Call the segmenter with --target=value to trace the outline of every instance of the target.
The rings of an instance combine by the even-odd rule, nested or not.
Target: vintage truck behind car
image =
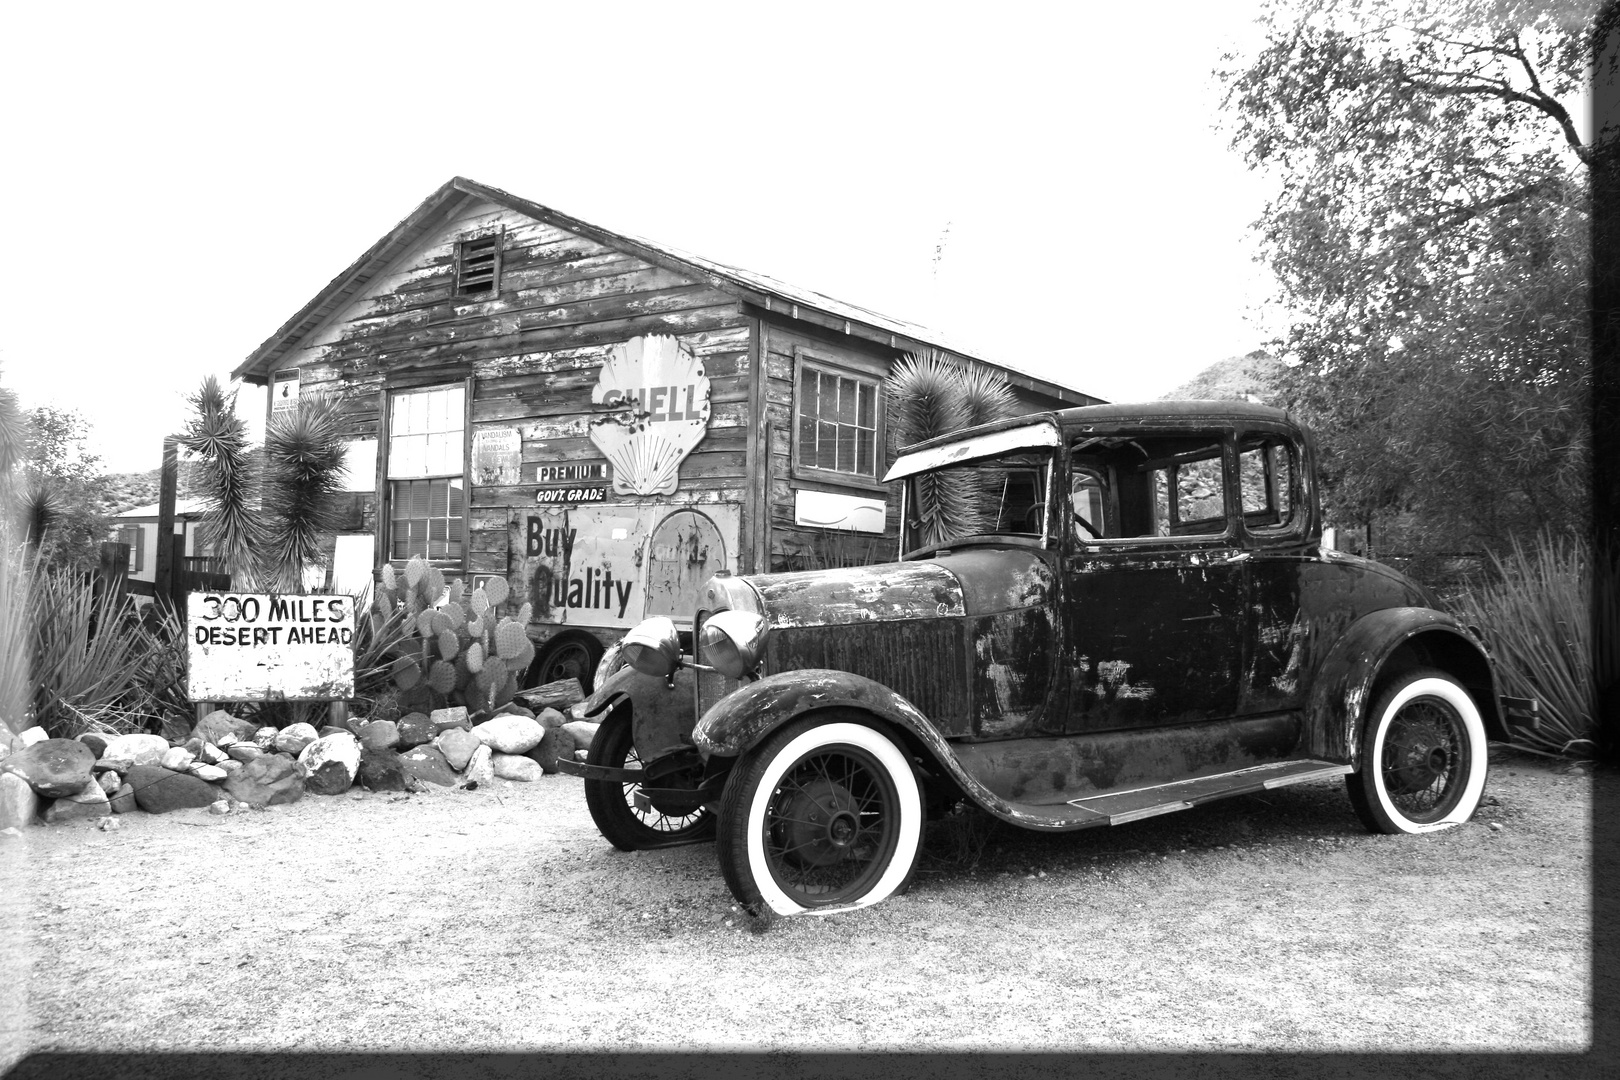
[[[573,764],[598,827],[615,846],[631,849],[716,837],[724,879],[740,902],[779,913],[822,912],[875,903],[907,887],[927,817],[965,800],[1013,826],[1058,832],[1128,822],[1221,798],[1342,774],[1355,811],[1371,831],[1417,834],[1468,820],[1486,784],[1488,736],[1502,737],[1504,718],[1491,661],[1477,634],[1444,612],[1426,589],[1386,566],[1324,547],[1311,437],[1282,410],[1234,402],[1166,402],[1137,406],[1091,406],[1003,421],[905,448],[884,479],[902,482],[899,563],[822,571],[712,578],[696,615],[690,656],[669,619],[647,619],[598,670],[598,689],[575,713],[603,722],[585,763]]]

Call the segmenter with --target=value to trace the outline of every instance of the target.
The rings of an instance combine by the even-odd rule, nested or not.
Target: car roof
[[[902,455],[998,431],[1056,423],[1068,429],[1077,426],[1091,428],[1152,426],[1159,424],[1183,430],[1205,424],[1217,426],[1257,424],[1285,426],[1296,430],[1300,427],[1285,410],[1257,403],[1231,400],[1163,400],[1140,403],[1104,404],[1011,417],[925,440],[900,448]]]

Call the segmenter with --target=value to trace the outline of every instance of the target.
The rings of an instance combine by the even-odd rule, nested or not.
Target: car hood
[[[926,560],[817,571],[751,576],[743,578],[761,598],[763,613],[774,627],[819,626],[988,614],[1019,609],[1041,602],[1051,593],[1053,573],[1039,554],[1026,549],[990,548],[953,553]]]

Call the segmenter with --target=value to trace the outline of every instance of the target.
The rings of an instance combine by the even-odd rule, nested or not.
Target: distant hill
[[[98,493],[97,506],[104,513],[111,515],[136,507],[153,504],[158,501],[161,469],[153,469],[145,472],[107,474],[97,480]],[[177,493],[182,496],[189,494],[199,464],[182,460],[178,464]]]
[[[1163,395],[1163,399],[1238,400],[1271,405],[1278,404],[1280,399],[1277,389],[1278,376],[1288,368],[1281,361],[1263,350],[1256,350],[1248,354],[1228,358],[1214,363],[1188,382]]]

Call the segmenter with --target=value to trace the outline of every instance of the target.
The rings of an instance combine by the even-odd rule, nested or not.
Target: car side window
[[[1274,437],[1246,438],[1239,445],[1239,470],[1241,509],[1245,525],[1251,532],[1284,529],[1291,523],[1296,503],[1294,448],[1288,440]]]
[[[1114,437],[1082,439],[1071,448],[1071,506],[1079,539],[1085,543],[1179,537],[1220,536],[1226,532],[1227,521],[1221,438],[1211,435],[1140,437]]]

